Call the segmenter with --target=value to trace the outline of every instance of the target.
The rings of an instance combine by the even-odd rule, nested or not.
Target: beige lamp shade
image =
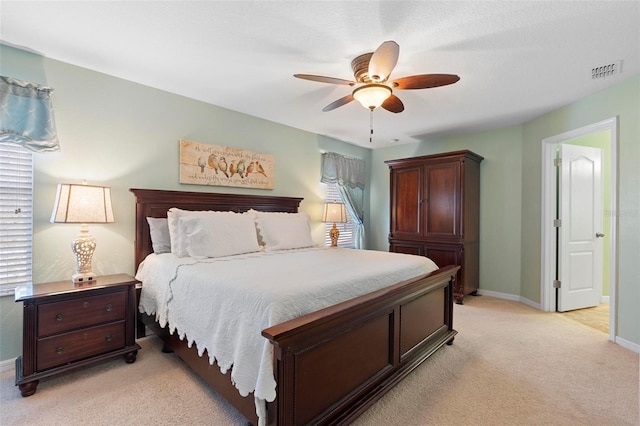
[[[341,203],[325,203],[324,207],[323,220],[321,221],[325,222],[342,223],[347,222],[347,219],[345,205]]]
[[[72,275],[72,282],[77,285],[95,281],[97,277],[92,270],[92,259],[96,245],[96,240],[89,232],[87,223],[109,223],[114,222],[110,191],[108,187],[74,184],[59,184],[57,189],[56,198],[50,221],[54,223],[82,223],[80,235],[72,243],[71,247],[76,259],[76,273]]]
[[[114,222],[111,200],[111,191],[109,187],[96,186],[79,184],[59,184],[57,189],[56,198],[50,221],[52,223],[110,223]]]
[[[337,247],[338,243],[339,235],[339,231],[337,227],[336,228],[336,223],[342,223],[347,222],[347,219],[345,205],[341,203],[325,203],[323,217],[323,222],[333,222],[333,226],[329,233],[332,247]]]

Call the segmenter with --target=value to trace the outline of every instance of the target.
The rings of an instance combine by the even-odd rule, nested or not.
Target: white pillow
[[[162,218],[146,217],[147,221],[149,225],[151,242],[154,253],[159,254],[171,252],[171,245],[168,221],[166,218]]]
[[[254,221],[254,227],[256,232],[256,236],[258,243],[259,246],[263,248],[265,244],[257,228],[257,224],[255,222],[256,217],[258,213],[268,213],[266,212],[259,212],[253,209],[250,209],[241,214],[251,217],[252,221]]]
[[[240,214],[219,212],[219,214],[212,214],[201,217],[195,216],[183,216],[179,218],[179,229],[185,240],[187,254],[192,257],[219,257],[254,252],[259,250],[256,234],[255,223],[250,216]]]
[[[177,208],[170,208],[167,213],[168,225],[171,244],[171,253],[172,253],[180,257],[184,257],[188,255],[186,251],[186,242],[180,232],[178,225],[179,218],[185,216],[203,217],[215,213],[219,213],[221,212],[209,211],[194,211],[184,210]]]
[[[301,248],[314,246],[316,244],[311,237],[310,218],[308,214],[304,213],[279,213],[255,212],[255,220],[259,235],[265,245],[265,251],[273,251],[277,250]]]

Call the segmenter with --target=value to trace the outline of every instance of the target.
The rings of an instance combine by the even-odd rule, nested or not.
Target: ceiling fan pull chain
[[[372,143],[373,127],[373,108],[371,108],[370,111],[370,143]]]

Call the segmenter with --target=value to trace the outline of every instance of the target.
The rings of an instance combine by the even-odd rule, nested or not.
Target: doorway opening
[[[608,236],[603,248],[609,261],[610,267],[606,268],[606,281],[608,281],[609,322],[608,326],[609,340],[615,341],[616,329],[616,308],[617,272],[615,267],[617,258],[616,247],[616,236],[617,222],[615,212],[617,204],[617,135],[618,119],[616,117],[551,137],[542,141],[542,236],[541,249],[542,253],[541,290],[541,310],[551,312],[556,310],[557,296],[554,284],[557,280],[556,273],[558,265],[556,254],[556,228],[553,223],[556,218],[556,169],[554,162],[557,147],[561,144],[570,144],[588,136],[604,132],[609,155],[608,162],[609,178],[605,185],[605,189],[608,193],[608,200],[604,205],[604,211],[606,228],[604,231]],[[606,295],[602,301],[608,301]]]

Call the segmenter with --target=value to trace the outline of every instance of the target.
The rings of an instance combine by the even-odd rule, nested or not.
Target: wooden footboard
[[[452,343],[456,332],[452,327],[453,291],[452,283],[458,267],[449,266],[434,273],[381,290],[266,329],[262,333],[274,344],[278,389],[277,414],[269,419],[270,423],[281,425],[319,424],[343,424],[352,421],[417,366],[445,343]]]
[[[451,344],[457,332],[452,329],[453,283],[458,267],[448,266],[422,277],[404,282],[289,321],[266,329],[261,333],[273,343],[277,386],[277,400],[267,405],[267,421],[269,425],[346,424],[353,420],[445,343]],[[143,315],[144,323],[163,339],[167,348],[175,352],[199,375],[242,413],[252,424],[257,425],[253,396],[241,397],[231,383],[230,374],[222,375],[217,364],[209,365],[207,354],[199,358],[195,343],[190,349],[186,343],[158,326],[150,316]]]

